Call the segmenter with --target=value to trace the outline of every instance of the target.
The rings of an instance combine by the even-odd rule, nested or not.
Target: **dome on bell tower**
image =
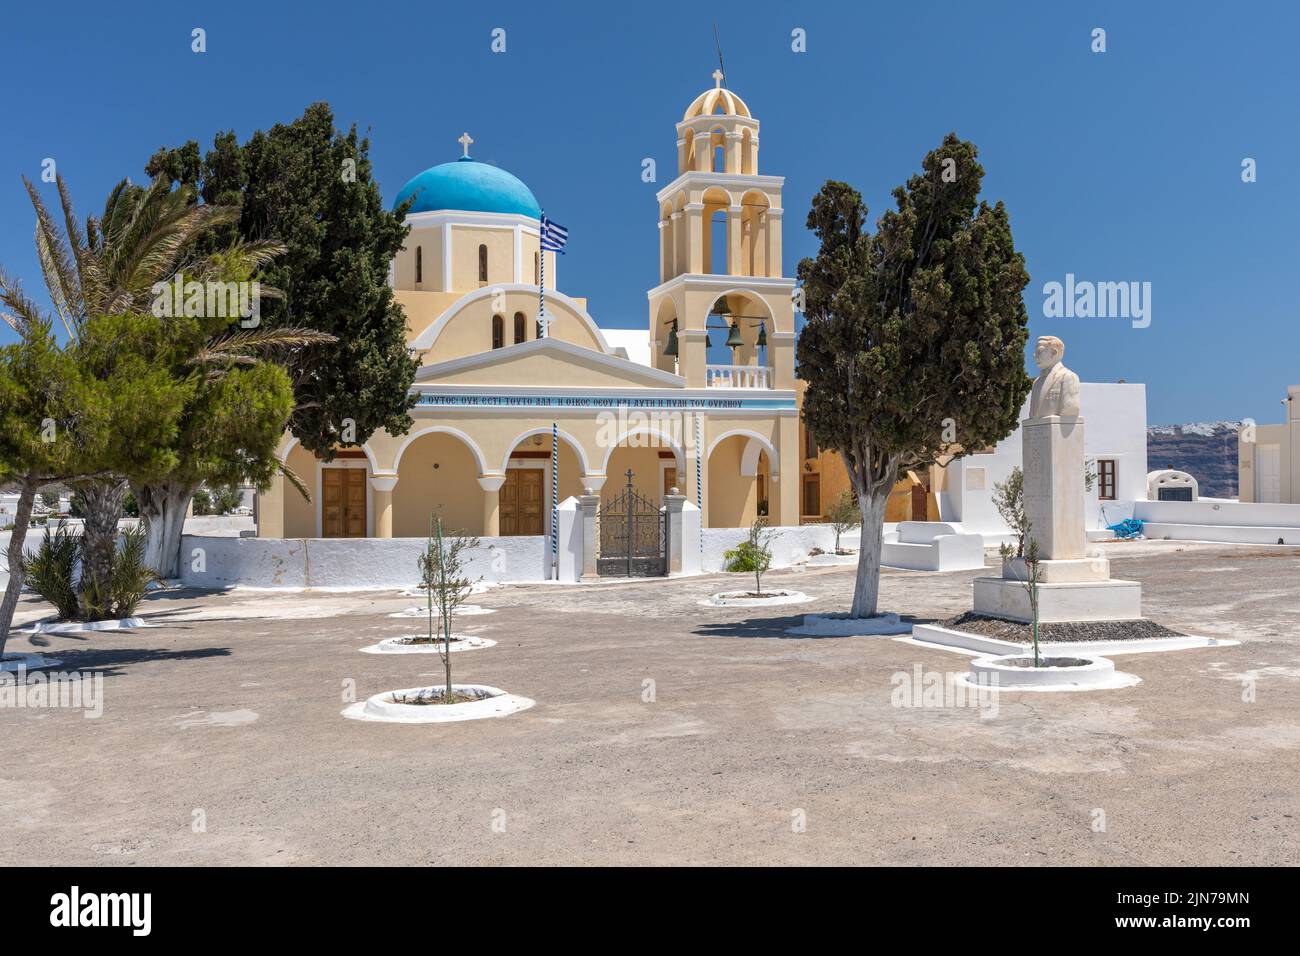
[[[751,114],[746,104],[738,95],[721,86],[721,71],[715,71],[715,87],[704,91],[692,102],[683,115],[683,122],[700,116],[719,115],[735,116],[751,118]]]
[[[683,119],[676,124],[678,137],[678,172],[706,171],[736,175],[756,175],[758,171],[758,143],[759,123],[741,98],[723,86],[723,74],[720,69],[713,72],[715,85],[695,98],[685,112]]]

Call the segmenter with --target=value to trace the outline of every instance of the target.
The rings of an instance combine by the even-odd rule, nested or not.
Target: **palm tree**
[[[44,281],[69,343],[80,342],[87,322],[97,315],[141,314],[151,308],[158,286],[183,272],[191,280],[203,281],[237,265],[251,273],[286,249],[275,242],[244,243],[207,257],[193,251],[198,240],[213,229],[238,220],[237,207],[197,204],[195,190],[186,184],[173,189],[167,179],[157,178],[144,188],[122,179],[112,190],[101,218],[88,217],[83,230],[77,219],[66,184],[60,175],[57,179],[63,222],[61,230],[30,180],[23,180],[37,216],[36,246]],[[117,527],[129,483],[122,475],[84,477],[75,483],[84,508],[83,592],[103,594],[117,545]],[[286,327],[272,330],[256,330],[215,336],[194,360],[213,367],[209,374],[221,375],[221,365],[249,361],[254,353],[335,340],[310,329]],[[40,327],[42,317],[34,302],[24,294],[19,284],[0,270],[0,302],[12,311],[3,317],[21,336]]]

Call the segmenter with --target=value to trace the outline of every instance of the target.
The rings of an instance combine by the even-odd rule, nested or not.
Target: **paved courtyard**
[[[453,656],[456,680],[491,684],[538,700],[535,708],[506,718],[447,725],[398,725],[344,720],[345,687],[354,681],[358,700],[387,689],[441,682],[438,656],[368,656],[358,648],[415,628],[385,615],[417,603],[394,593],[312,594],[166,592],[149,598],[143,612],[157,629],[11,640],[10,651],[39,650],[64,658],[64,668],[104,672],[104,711],[98,720],[67,710],[0,710],[5,759],[0,772],[0,863],[52,864],[511,864],[1300,864],[1300,549],[1152,542],[1107,545],[1114,576],[1142,581],[1148,616],[1187,633],[1242,640],[1242,645],[1117,657],[1117,666],[1144,679],[1133,689],[1063,694],[1002,693],[993,718],[973,707],[893,707],[895,673],[963,671],[966,657],[883,638],[789,638],[783,632],[806,611],[844,609],[852,592],[852,567],[771,573],[764,583],[805,591],[814,603],[761,610],[701,608],[699,599],[737,584],[734,576],[574,587],[540,585],[498,589],[473,598],[497,613],[464,619],[462,628],[500,643]],[[882,606],[926,621],[968,609],[973,572],[938,574],[884,571]],[[19,620],[37,620],[50,609],[25,600]]]

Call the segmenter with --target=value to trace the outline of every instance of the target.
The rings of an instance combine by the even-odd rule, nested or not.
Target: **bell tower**
[[[649,291],[650,331],[655,367],[680,373],[691,387],[793,389],[794,330],[791,297],[795,282],[783,276],[781,249],[781,194],[784,178],[759,174],[759,123],[741,97],[723,86],[724,75],[719,69],[713,73],[714,85],[695,98],[676,125],[678,175],[659,192],[660,284]],[[725,343],[730,350],[730,362],[709,364],[709,347]]]

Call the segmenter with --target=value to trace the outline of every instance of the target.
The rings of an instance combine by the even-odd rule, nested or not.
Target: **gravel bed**
[[[1181,637],[1186,635],[1146,619],[1136,620],[1040,623],[1038,639],[1040,643],[1107,641]],[[940,622],[939,626],[995,638],[1024,643],[1032,641],[1031,624],[1016,622],[967,612]]]

